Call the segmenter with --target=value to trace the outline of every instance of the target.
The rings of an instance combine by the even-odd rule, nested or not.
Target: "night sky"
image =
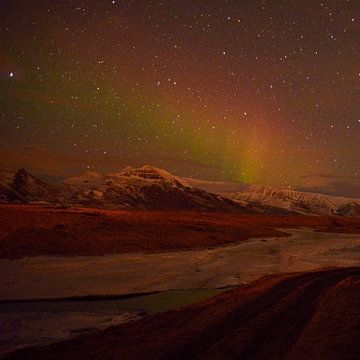
[[[58,178],[90,171],[114,171],[129,165],[139,166],[147,163],[164,168],[178,175],[214,180],[251,182],[339,194],[360,196],[360,0],[319,1],[189,0],[147,1],[143,0],[53,1],[15,1],[1,0],[0,5],[0,161],[3,168],[24,167],[37,174]]]

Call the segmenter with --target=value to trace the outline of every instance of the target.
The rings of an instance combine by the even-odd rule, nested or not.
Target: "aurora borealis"
[[[119,169],[129,164],[137,166],[149,163],[166,169],[176,174],[214,180],[250,182],[307,189],[345,195],[360,196],[360,6],[359,0],[305,1],[178,0],[160,1],[131,0],[87,1],[5,1],[0,2],[1,32],[0,65],[0,161],[3,167],[25,167],[31,171],[59,178],[89,170],[108,171]]]

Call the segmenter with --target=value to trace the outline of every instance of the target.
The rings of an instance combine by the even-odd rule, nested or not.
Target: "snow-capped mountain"
[[[252,203],[267,205],[290,210],[303,214],[326,215],[332,215],[355,216],[357,212],[356,205],[360,207],[360,199],[352,199],[341,197],[330,196],[321,194],[283,189],[274,188],[270,186],[256,185],[247,185],[241,191],[234,193],[230,196],[233,200],[242,202],[245,201]]]
[[[232,199],[242,204],[247,204],[248,208],[253,206],[259,209],[266,207],[274,208],[306,215],[335,215],[360,217],[360,199],[341,197],[302,191],[297,191],[272,187],[271,186],[241,183],[200,180],[198,179],[187,178],[186,181],[191,185],[196,186],[205,190],[215,192]]]
[[[0,202],[34,203],[38,202],[55,203],[63,203],[69,200],[73,195],[72,189],[66,185],[60,184],[49,184],[28,173],[25,169],[21,169],[14,174],[6,173],[0,173]]]
[[[88,173],[78,177],[64,180],[64,184],[71,184],[71,186],[79,190],[78,197],[78,203],[84,205],[111,208],[132,208],[155,209],[196,209],[219,210],[241,210],[242,206],[236,202],[216,194],[213,194],[190,186],[186,182],[164,170],[152,166],[146,165],[140,168],[127,167],[119,172],[104,175],[95,173]]]
[[[60,205],[95,207],[111,209],[184,209],[242,211],[252,212],[252,210],[247,210],[240,204],[230,199],[192,187],[182,180],[161,169],[147,165],[140,168],[127,167],[118,173],[104,174],[89,172],[76,177],[66,179],[58,184],[50,184],[44,182],[22,169],[12,176],[8,175],[1,176],[0,187],[0,201],[5,202],[30,203],[44,203]]]
[[[105,174],[94,172],[87,172],[75,177],[68,178],[59,183],[47,183],[28,173],[23,168],[16,173],[4,172],[0,173],[0,202],[33,203],[43,203],[68,206],[95,207],[109,209],[181,209],[235,211],[250,213],[273,214],[287,214],[292,213],[316,215],[335,215],[360,217],[360,199],[353,199],[336,197],[313,193],[274,188],[269,186],[215,182],[177,177],[164,170],[148,165],[139,168],[127,167],[121,171]]]

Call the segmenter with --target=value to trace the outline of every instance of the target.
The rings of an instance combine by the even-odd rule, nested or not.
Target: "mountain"
[[[212,191],[221,194],[222,196],[230,198],[242,204],[247,204],[248,209],[252,206],[259,209],[268,207],[272,208],[281,209],[301,214],[309,215],[335,215],[360,217],[360,199],[355,199],[301,191],[296,191],[287,189],[275,188],[270,186],[253,184],[210,181],[194,179],[185,179],[191,184],[208,191]]]
[[[91,173],[85,174],[79,177],[64,180],[64,184],[69,184],[79,190],[78,197],[79,204],[84,204],[89,206],[112,208],[165,209],[192,209],[215,210],[233,210],[240,211],[244,209],[241,205],[230,199],[192,187],[184,181],[162,169],[148,165],[138,168],[128,167],[119,172],[104,175]]]
[[[106,174],[95,172],[87,172],[78,176],[65,179],[59,183],[48,183],[41,180],[22,169],[15,173],[5,172],[0,173],[0,202],[33,203],[45,203],[64,206],[94,207],[109,209],[180,209],[231,211],[279,215],[293,213],[311,215],[335,215],[360,217],[360,200],[329,196],[320,194],[274,188],[267,186],[238,183],[213,182],[204,180],[183,178],[175,176],[164,170],[148,165],[138,168],[129,166],[118,172]]]
[[[42,201],[46,201],[52,203],[61,203],[65,202],[69,200],[73,194],[72,189],[66,185],[60,184],[49,184],[42,181],[36,177],[28,173],[27,173],[25,169],[21,169],[16,173],[11,187],[21,199],[27,202]]]
[[[357,216],[359,212],[354,209],[354,204],[350,207],[354,210],[347,210],[350,206],[350,203],[356,204],[360,207],[360,199],[353,199],[306,192],[274,188],[269,186],[257,185],[247,185],[239,192],[233,193],[231,198],[236,201],[246,201],[252,203],[277,207],[294,211],[301,214]]]
[[[360,268],[341,268],[308,272],[270,275],[236,289],[230,290],[208,300],[176,310],[149,316],[137,321],[112,327],[68,340],[40,347],[27,348],[8,355],[8,359],[102,359],[139,359],[158,360],[173,359],[242,360],[261,359],[273,360],[284,359],[292,360],[311,359],[354,360],[359,358],[360,350],[360,314],[359,310],[360,296]]]
[[[192,187],[182,180],[161,169],[147,165],[140,168],[128,167],[118,173],[104,174],[89,172],[76,177],[65,179],[62,183],[56,184],[46,183],[22,169],[12,175],[2,174],[0,184],[0,198],[1,202],[18,203],[45,203],[58,205],[94,207],[110,209],[185,209],[208,210],[253,212],[253,210],[247,210],[240,204],[230,199]]]
[[[25,169],[21,169],[14,174],[6,173],[1,173],[0,178],[0,198],[1,202],[30,203],[42,202],[51,203],[62,203],[68,201],[73,194],[71,187],[61,184],[49,184],[42,181],[36,177],[30,174]]]
[[[338,215],[354,217],[360,217],[360,204],[355,202],[352,202],[341,205],[337,210],[337,213]]]
[[[11,190],[10,185],[13,182],[14,178],[14,173],[13,173],[9,171],[1,171],[0,174],[0,203],[2,202],[6,202],[11,199],[15,200],[16,198],[16,194]]]
[[[264,204],[287,209],[295,211],[299,213],[329,215],[336,214],[337,205],[328,197],[317,194],[281,189],[273,188],[269,186],[255,185],[248,185],[240,192],[233,194],[232,199],[238,201],[247,201],[253,203]]]

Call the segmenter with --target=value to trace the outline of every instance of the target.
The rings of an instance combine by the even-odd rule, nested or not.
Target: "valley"
[[[78,334],[91,334],[98,330],[104,331],[110,326],[134,322],[156,311],[163,311],[198,302],[217,293],[233,288],[241,288],[266,275],[282,273],[313,271],[317,269],[360,266],[360,220],[356,218],[291,215],[284,216],[211,212],[177,211],[154,211],[79,209],[63,209],[30,205],[7,205],[0,205],[0,298],[2,311],[0,315],[4,325],[0,350],[4,355],[9,351],[28,345],[33,346],[71,338]]]
[[[360,233],[359,200],[246,184],[235,185],[176,177],[164,170],[147,165],[140,168],[127,167],[119,172],[105,174],[90,172],[58,182],[45,182],[23,170],[1,176],[0,184],[0,297],[2,329],[0,333],[0,357],[21,358],[37,352],[26,347],[55,346],[60,341],[63,351],[73,340],[82,353],[88,352],[77,341],[77,335],[88,337],[99,335],[99,341],[107,343],[107,335],[113,326],[118,330],[131,325],[130,331],[142,331],[143,322],[156,325],[170,311],[184,311],[185,319],[189,308],[201,309],[206,299],[221,293],[230,294],[240,292],[266,276],[283,277],[290,273],[289,280],[301,273],[309,274],[326,269],[354,269],[360,267]],[[123,345],[113,353],[126,354],[131,359],[137,350]],[[214,297],[214,311],[221,311],[222,306]],[[189,352],[183,343],[175,352]],[[53,358],[45,349],[44,358]],[[105,358],[111,355],[104,351]]]

